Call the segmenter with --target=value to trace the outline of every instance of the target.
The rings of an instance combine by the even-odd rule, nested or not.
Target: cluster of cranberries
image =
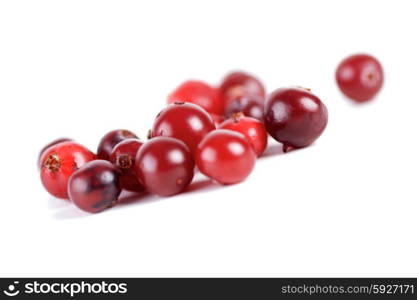
[[[127,130],[115,130],[108,133],[101,139],[96,154],[70,139],[59,139],[49,144],[42,150],[38,161],[42,182],[47,191],[55,197],[69,199],[82,210],[94,213],[116,205],[122,189],[135,192],[147,191],[162,196],[170,196],[181,192],[191,183],[197,166],[199,171],[214,180],[222,184],[234,184],[242,181],[249,176],[255,165],[257,157],[261,156],[267,146],[268,134],[283,144],[284,151],[309,146],[320,136],[326,127],[328,118],[326,106],[310,90],[296,87],[278,89],[267,97],[262,83],[254,76],[241,72],[234,72],[225,77],[217,88],[200,81],[188,81],[179,86],[168,98],[168,106],[158,114],[149,133],[149,141],[143,142],[133,133]],[[356,55],[344,60],[337,70],[337,81],[342,91],[348,96],[358,102],[363,102],[372,98],[381,87],[383,78],[381,65],[374,58],[364,55]]]

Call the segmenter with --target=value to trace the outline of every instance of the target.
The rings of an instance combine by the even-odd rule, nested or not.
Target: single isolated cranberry
[[[225,121],[220,125],[219,129],[227,129],[238,132],[242,133],[250,143],[258,157],[264,152],[267,146],[268,136],[267,132],[263,123],[256,119],[249,117],[245,117],[243,113],[236,113],[229,119]]]
[[[250,117],[255,118],[263,122],[263,109],[264,109],[263,105],[264,104],[259,101],[253,100],[247,97],[243,96],[235,99],[229,102],[228,106],[226,107],[225,114],[226,117],[230,118],[233,114],[241,112],[246,116]]]
[[[298,148],[305,147],[313,143],[322,133],[326,127],[328,119],[327,109],[320,99],[308,90],[296,87],[297,88],[281,88],[272,93],[267,100],[265,107],[265,125],[267,130],[272,137],[284,145],[284,151],[293,148]]]
[[[110,158],[111,153],[114,147],[115,146],[120,142],[126,139],[133,138],[138,138],[135,134],[128,130],[118,129],[120,130],[115,130],[111,131],[104,136],[101,140],[98,147],[97,154],[100,159],[109,160]]]
[[[147,190],[161,196],[170,196],[181,192],[189,185],[192,180],[194,173],[194,161],[193,156],[186,144],[180,140],[168,137],[155,137],[150,140],[141,147],[137,153],[135,169],[140,180]]]
[[[253,101],[263,102],[265,97],[265,89],[263,85],[259,79],[250,74],[244,72],[236,71],[228,74],[222,81],[218,89],[220,98],[222,99],[222,101],[226,108],[229,106],[230,102],[239,98],[245,97]]]
[[[86,164],[72,175],[69,181],[68,188],[68,193],[71,201],[80,209],[91,213],[96,213],[113,206],[116,204],[121,191],[119,180],[120,170],[115,166],[109,162],[104,160],[96,160]]]
[[[44,151],[41,157],[41,169],[40,174],[42,183],[48,192],[55,197],[67,199],[68,197],[67,188],[69,177],[76,171],[85,164],[97,158],[90,150],[79,144],[71,141],[67,142],[62,142],[50,147]]]
[[[53,146],[60,143],[64,142],[73,141],[72,139],[68,138],[60,138],[51,142],[42,148],[40,152],[39,151],[38,160],[38,164],[39,170],[41,167],[41,157],[44,151],[52,146]]]
[[[176,138],[186,143],[193,154],[198,144],[206,134],[215,129],[215,125],[209,114],[197,105],[191,103],[177,102],[168,106],[159,113],[153,125],[151,132],[151,137],[162,136],[166,136]]]
[[[135,161],[137,153],[140,148],[143,144],[142,140],[136,139],[126,139],[115,146],[110,156],[110,162],[117,166],[121,171],[120,181],[122,188],[127,190],[137,192],[141,192],[145,190],[143,186],[138,179],[135,172]]]
[[[249,176],[255,165],[256,159],[256,155],[252,147],[243,134],[234,131],[222,129],[218,129],[210,133],[202,140],[197,149],[195,156],[197,166],[202,173],[222,184],[234,184],[242,181]]]
[[[378,93],[382,86],[384,78],[382,66],[376,58],[365,54],[356,54],[358,55],[353,55],[343,60],[338,67],[336,71],[336,79],[339,87],[344,94],[351,99],[359,103],[365,102],[373,98]]]
[[[200,106],[209,113],[217,114],[222,116],[224,108],[223,104],[218,96],[217,90],[211,86],[201,81],[190,80],[192,81],[187,81],[180,85],[173,93],[169,95],[167,102],[170,104],[177,102],[186,102],[195,104]]]

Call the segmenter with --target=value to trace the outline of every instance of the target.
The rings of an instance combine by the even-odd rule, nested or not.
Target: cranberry
[[[186,81],[177,88],[168,98],[168,105],[177,102],[187,102],[196,104],[200,106],[205,110],[210,113],[222,115],[224,110],[223,104],[218,96],[217,90],[209,85],[203,82],[199,81]]]
[[[218,129],[208,134],[201,142],[198,146],[195,156],[196,158],[196,163],[200,171],[207,176],[223,184],[234,184],[242,181],[250,174],[254,167],[256,160],[256,155],[252,147],[242,134],[231,130]]]
[[[42,148],[40,152],[39,151],[38,160],[38,167],[41,168],[41,157],[45,150],[49,148],[50,147],[63,142],[72,141],[72,139],[68,138],[60,138],[51,142]]]
[[[352,55],[341,62],[336,71],[336,79],[339,87],[346,96],[359,103],[368,101],[374,97],[382,87],[384,76],[382,67],[378,60],[370,55],[359,54],[357,55]]]
[[[184,142],[170,137],[157,137],[151,139],[140,148],[137,154],[135,169],[140,180],[150,192],[163,196],[170,196],[179,193],[187,187],[192,180],[194,173],[194,162],[193,157],[189,149]]]
[[[114,147],[115,146],[120,142],[126,139],[131,138],[138,138],[135,134],[130,131],[126,130],[118,129],[120,130],[115,130],[111,131],[104,136],[101,140],[98,147],[97,154],[100,159],[109,160],[110,158],[111,153]]]
[[[263,105],[262,103],[258,101],[252,100],[250,98],[242,96],[243,97],[238,97],[235,99],[229,102],[228,106],[226,108],[225,113],[226,117],[231,117],[233,114],[241,112],[246,116],[250,117],[255,118],[263,122]]]
[[[119,178],[120,172],[118,168],[109,162],[104,160],[97,160],[88,163],[81,168],[72,175],[69,181],[68,188],[68,193],[71,201],[80,209],[91,213],[96,213],[115,205],[119,196],[121,191],[119,183]]]
[[[68,198],[67,187],[68,181],[70,176],[81,167],[88,162],[97,158],[93,153],[83,146],[77,143],[70,141],[67,142],[62,142],[48,148],[44,152],[41,157],[41,180],[47,191],[55,197],[67,199]]]
[[[254,148],[255,152],[258,157],[264,152],[267,146],[268,135],[265,128],[264,124],[258,120],[250,117],[246,117],[241,113],[237,113],[232,116],[232,118],[225,121],[220,125],[219,129],[227,129],[239,132],[243,134]]]
[[[126,139],[115,146],[110,156],[110,161],[115,165],[120,168],[121,172],[120,180],[121,184],[121,187],[127,190],[136,192],[140,192],[144,191],[144,187],[139,181],[134,170],[135,162],[136,155],[139,149],[143,144],[139,139]]]
[[[233,72],[227,75],[223,80],[219,88],[219,95],[222,99],[223,103],[226,108],[230,103],[230,102],[238,98],[245,97],[251,100],[258,101],[262,102],[265,97],[265,90],[263,85],[260,80],[253,76],[244,72]]]
[[[322,133],[326,127],[328,118],[327,109],[319,98],[306,89],[300,88],[281,88],[272,93],[267,100],[265,107],[265,123],[267,130],[272,137],[284,145],[284,150],[291,148],[299,148],[307,146],[314,142]]]
[[[164,136],[173,137],[184,141],[190,149],[193,154],[198,144],[206,134],[215,129],[215,126],[213,121],[209,114],[200,107],[194,104],[181,102],[177,102],[170,105],[159,113],[154,123],[151,133],[151,137]]]

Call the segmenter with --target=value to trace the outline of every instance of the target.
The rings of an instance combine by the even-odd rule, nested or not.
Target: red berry
[[[227,129],[242,133],[247,139],[252,146],[255,152],[258,157],[264,152],[267,146],[268,135],[265,128],[264,124],[258,120],[250,117],[246,117],[241,113],[237,113],[232,116],[232,118],[225,121],[220,125],[219,129]]]
[[[184,142],[170,137],[157,137],[151,139],[140,148],[136,157],[136,163],[135,167],[137,175],[147,190],[161,196],[170,196],[181,192],[189,185],[192,180],[194,173],[194,159],[189,149]]]
[[[120,142],[126,139],[131,138],[138,138],[135,134],[130,131],[126,130],[118,129],[120,130],[114,130],[106,134],[101,140],[98,147],[97,154],[99,158],[105,160],[109,160],[110,158],[111,153],[114,147],[115,146]]]
[[[177,102],[186,102],[195,104],[201,106],[205,110],[210,113],[222,115],[224,108],[220,98],[218,97],[217,90],[209,85],[203,82],[199,81],[186,81],[177,88],[173,93],[169,95],[167,102],[170,104]]]
[[[179,139],[186,143],[193,154],[198,144],[206,134],[215,129],[215,126],[213,121],[209,114],[200,107],[194,104],[188,103],[178,102],[168,106],[159,113],[153,125],[151,132],[151,137],[162,136],[166,136]]]
[[[68,193],[71,201],[80,209],[91,213],[96,213],[115,205],[119,196],[121,191],[119,183],[119,178],[120,172],[118,168],[109,162],[104,160],[97,160],[88,163],[81,168],[72,175],[69,181],[68,188]]]
[[[255,118],[263,122],[263,103],[251,99],[247,97],[239,97],[229,102],[228,106],[226,107],[225,114],[228,118],[232,116],[233,114],[241,112],[246,116],[250,117]]]
[[[284,144],[284,150],[290,147],[299,148],[307,146],[314,142],[322,133],[326,127],[328,118],[327,109],[319,98],[306,89],[300,88],[281,88],[272,93],[267,100],[265,107],[265,125],[267,130],[272,137],[278,141]]]
[[[263,85],[260,80],[253,76],[249,74],[242,72],[232,72],[225,77],[222,82],[219,88],[219,94],[226,109],[229,106],[230,102],[238,98],[245,97],[251,100],[263,102],[265,95],[265,90]]]
[[[50,147],[44,151],[41,157],[41,180],[47,191],[55,197],[67,199],[68,197],[67,188],[69,177],[82,166],[88,162],[96,159],[96,157],[93,153],[83,146],[70,140],[69,142],[63,142]]]
[[[243,181],[251,172],[255,165],[256,159],[256,155],[252,147],[242,134],[231,130],[218,129],[208,134],[201,142],[198,146],[195,156],[196,158],[196,163],[200,171],[207,176],[223,184],[234,184]]]
[[[120,181],[122,188],[127,190],[136,192],[140,192],[144,191],[144,186],[140,183],[134,170],[135,163],[135,159],[138,151],[143,144],[143,142],[138,139],[126,139],[115,146],[110,156],[110,162],[117,166],[121,171]]]
[[[38,162],[38,167],[41,168],[41,157],[44,151],[50,147],[63,142],[72,141],[72,139],[68,138],[60,138],[51,142],[42,148],[40,152],[39,151]]]
[[[359,54],[357,55],[352,55],[341,62],[336,71],[336,79],[339,87],[346,96],[357,102],[365,102],[373,98],[378,92],[382,86],[384,78],[382,66],[377,59],[371,56],[363,54]]]

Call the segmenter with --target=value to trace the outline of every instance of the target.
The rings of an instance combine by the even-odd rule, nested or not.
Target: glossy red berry
[[[104,160],[97,160],[88,163],[81,168],[72,175],[69,181],[68,192],[70,199],[78,208],[87,212],[96,213],[115,205],[121,192],[119,181],[120,172],[118,168],[109,162]]]
[[[234,184],[242,181],[249,176],[255,165],[256,159],[256,155],[252,147],[245,137],[240,133],[230,130],[218,129],[208,134],[201,142],[198,147],[195,155],[196,163],[200,171],[207,176],[223,184]]]
[[[252,101],[256,101],[263,102],[265,95],[265,89],[261,81],[252,75],[244,72],[232,72],[225,77],[221,83],[218,89],[219,96],[222,100],[226,109],[229,106],[230,102],[236,99],[244,97]]]
[[[122,188],[127,190],[136,192],[140,192],[144,191],[144,187],[139,181],[135,172],[135,161],[137,153],[140,148],[144,143],[138,139],[126,139],[115,146],[110,156],[110,162],[117,166],[121,170],[120,183]]]
[[[213,121],[209,114],[197,105],[189,103],[177,102],[168,106],[159,113],[153,125],[151,132],[151,137],[162,136],[172,137],[181,140],[187,144],[193,154],[198,144],[206,134],[215,129],[215,126]]]
[[[115,146],[120,142],[126,139],[131,138],[138,138],[135,134],[128,130],[118,129],[120,130],[115,130],[111,131],[104,136],[101,140],[98,147],[97,154],[100,159],[109,160],[110,158],[111,153],[114,147]]]
[[[219,129],[227,129],[242,133],[247,139],[252,146],[255,152],[258,157],[264,152],[267,146],[268,135],[266,130],[264,124],[258,120],[250,117],[246,117],[241,113],[236,113],[229,119],[225,121],[220,125]]]
[[[170,104],[177,102],[186,102],[195,104],[200,106],[209,113],[221,115],[223,114],[224,108],[220,98],[218,96],[217,90],[211,86],[201,81],[186,81],[177,88],[173,93],[169,95],[167,102]]]
[[[307,146],[314,142],[322,133],[326,127],[328,119],[327,109],[320,99],[308,90],[301,88],[282,88],[277,90],[268,97],[265,107],[265,125],[267,130],[272,137],[284,145],[284,150],[290,148],[299,148]]]
[[[194,173],[194,161],[193,156],[186,144],[179,140],[168,137],[155,137],[150,140],[140,148],[136,157],[136,172],[140,180],[147,190],[161,196],[170,196],[181,192],[189,185],[192,180]]]
[[[59,143],[45,150],[41,157],[41,181],[48,192],[55,197],[67,199],[68,197],[67,188],[69,177],[76,171],[85,164],[97,158],[90,150],[79,144],[74,142],[69,141],[65,142]]]
[[[60,138],[51,142],[42,148],[40,152],[39,151],[38,160],[38,167],[41,168],[41,157],[45,150],[52,146],[53,146],[60,143],[65,142],[72,141],[72,139],[68,138]]]
[[[263,122],[263,109],[264,111],[263,103],[259,101],[251,100],[250,98],[246,97],[239,97],[229,102],[228,106],[226,107],[225,114],[226,117],[230,118],[233,114],[241,112],[246,116],[254,118],[259,120]]]
[[[353,55],[343,60],[338,67],[336,71],[336,79],[340,89],[349,98],[357,102],[365,102],[373,98],[378,93],[382,86],[384,78],[382,66],[377,59],[369,55],[363,54],[356,55]]]

